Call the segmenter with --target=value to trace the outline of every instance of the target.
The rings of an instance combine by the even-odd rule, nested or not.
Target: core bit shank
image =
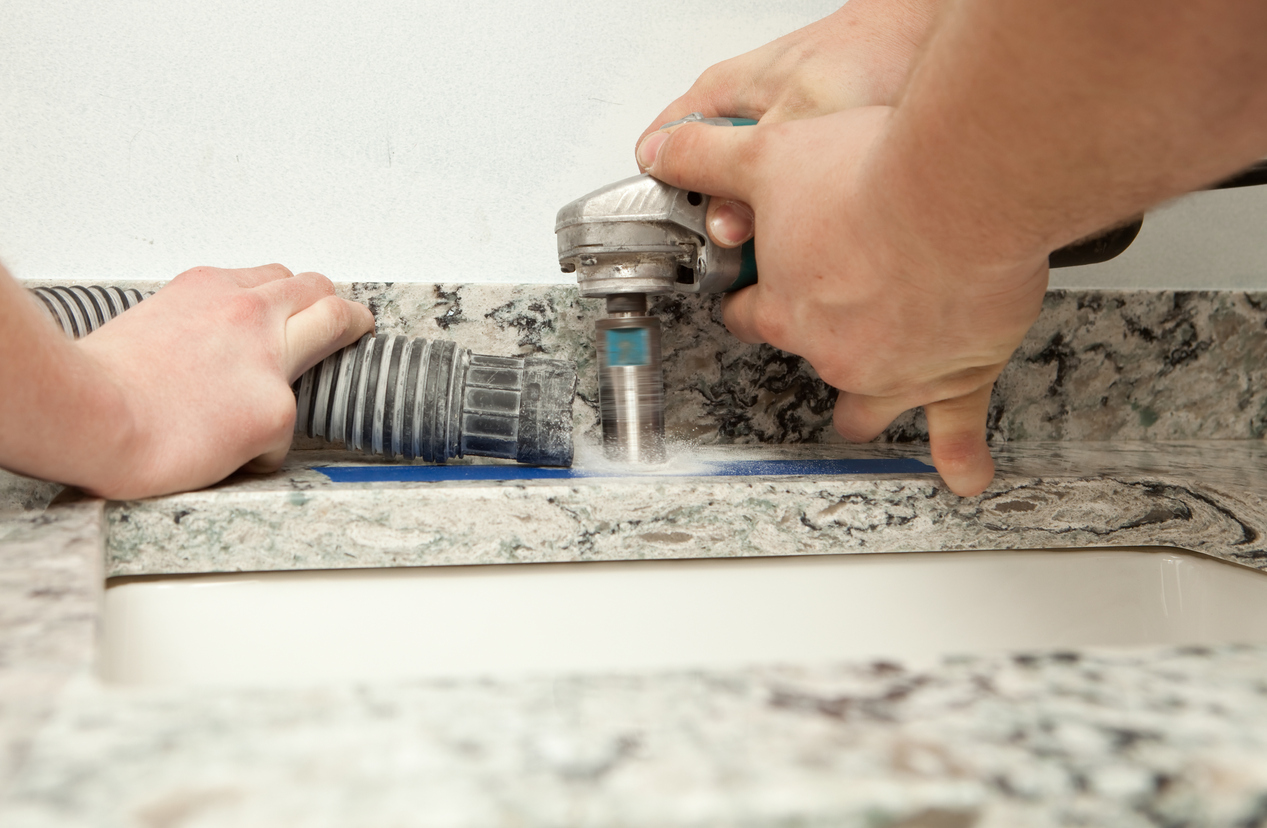
[[[646,314],[646,297],[642,294],[621,294],[607,297],[608,316],[596,322],[596,341],[599,371],[600,410],[605,454],[612,460],[654,463],[665,460],[664,431],[664,393],[661,364],[661,329],[658,320]]]

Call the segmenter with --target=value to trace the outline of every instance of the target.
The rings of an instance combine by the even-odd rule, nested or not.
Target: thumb
[[[765,137],[761,125],[738,127],[720,126],[698,123],[686,123],[652,133],[643,140],[637,150],[639,164],[652,176],[675,187],[752,203],[751,190],[754,180],[754,168],[758,166]]]

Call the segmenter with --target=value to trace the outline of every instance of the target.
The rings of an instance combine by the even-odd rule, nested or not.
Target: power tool
[[[755,249],[751,240],[739,248],[720,248],[708,236],[705,224],[710,196],[673,187],[646,175],[638,175],[607,185],[564,206],[556,216],[558,260],[564,273],[575,273],[582,297],[605,298],[607,315],[596,322],[596,346],[599,370],[600,412],[605,453],[611,460],[652,463],[664,461],[664,393],[661,364],[661,329],[658,321],[647,313],[647,297],[671,292],[714,293],[736,290],[757,282]],[[1142,226],[1142,216],[1055,250],[1048,258],[1051,268],[1099,263],[1116,257],[1132,243]],[[1212,187],[1218,189],[1267,183],[1266,161]],[[705,118],[696,113],[664,127],[695,121],[721,126],[748,126],[757,122],[738,118]]]
[[[664,461],[664,394],[661,365],[661,329],[658,321],[647,313],[647,297],[671,292],[710,293],[736,289],[756,281],[755,256],[751,242],[741,248],[721,248],[711,241],[705,227],[709,196],[669,186],[645,174],[612,183],[564,206],[557,214],[556,227],[559,263],[564,273],[576,273],[581,296],[606,299],[606,316],[596,322],[596,345],[599,369],[600,413],[605,454],[613,460],[652,463]],[[700,121],[717,125],[748,125],[756,122],[746,119],[708,118],[695,113],[682,121]]]

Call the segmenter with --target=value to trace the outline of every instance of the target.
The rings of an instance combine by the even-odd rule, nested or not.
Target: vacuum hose
[[[297,397],[296,433],[345,443],[346,448],[387,457],[441,462],[470,455],[512,459],[526,464],[568,467],[573,460],[572,409],[577,370],[572,362],[540,357],[499,357],[474,354],[450,341],[368,334],[357,343],[340,350],[303,374],[293,387]],[[114,287],[56,287],[33,288],[32,293],[68,335],[82,337],[145,299],[138,290]]]

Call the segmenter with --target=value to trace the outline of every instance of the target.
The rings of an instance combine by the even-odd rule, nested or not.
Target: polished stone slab
[[[0,802],[0,824],[13,828],[196,826],[233,828],[416,825],[468,828],[571,826],[842,826],[852,828],[1045,828],[1070,824],[1138,828],[1160,825],[1225,826],[1260,824],[1267,782],[1267,648],[1223,648],[1155,651],[1062,653],[955,659],[924,667],[885,662],[649,675],[209,691],[121,691],[82,682],[68,689]]]
[[[101,501],[73,501],[47,508],[0,512],[0,790],[25,759],[34,734],[57,704],[58,694],[69,681],[88,672],[94,655],[103,575],[104,519]]]
[[[746,670],[231,689],[117,688],[95,679],[92,660],[104,527],[101,502],[61,498],[47,509],[8,513],[0,523],[0,727],[4,750],[0,773],[0,824],[17,828],[80,826],[383,826],[777,826],[789,824],[878,828],[1041,828],[1069,824],[1127,826],[1256,824],[1267,793],[1267,648],[1238,646],[952,658],[917,665],[884,661],[831,665],[758,665]]]
[[[913,444],[842,447],[711,446],[680,455],[662,471],[615,477],[336,483],[318,469],[329,464],[366,464],[365,457],[343,453],[295,452],[277,475],[238,478],[204,491],[108,506],[107,572],[110,576],[242,571],[991,549],[1021,549],[1102,546],[1176,546],[1256,568],[1267,568],[1267,443],[1229,440],[1185,443],[1010,443],[996,448],[999,475],[983,495],[963,499],[948,491],[934,472],[888,475],[700,476],[703,461],[839,456],[877,460],[927,456]]]

